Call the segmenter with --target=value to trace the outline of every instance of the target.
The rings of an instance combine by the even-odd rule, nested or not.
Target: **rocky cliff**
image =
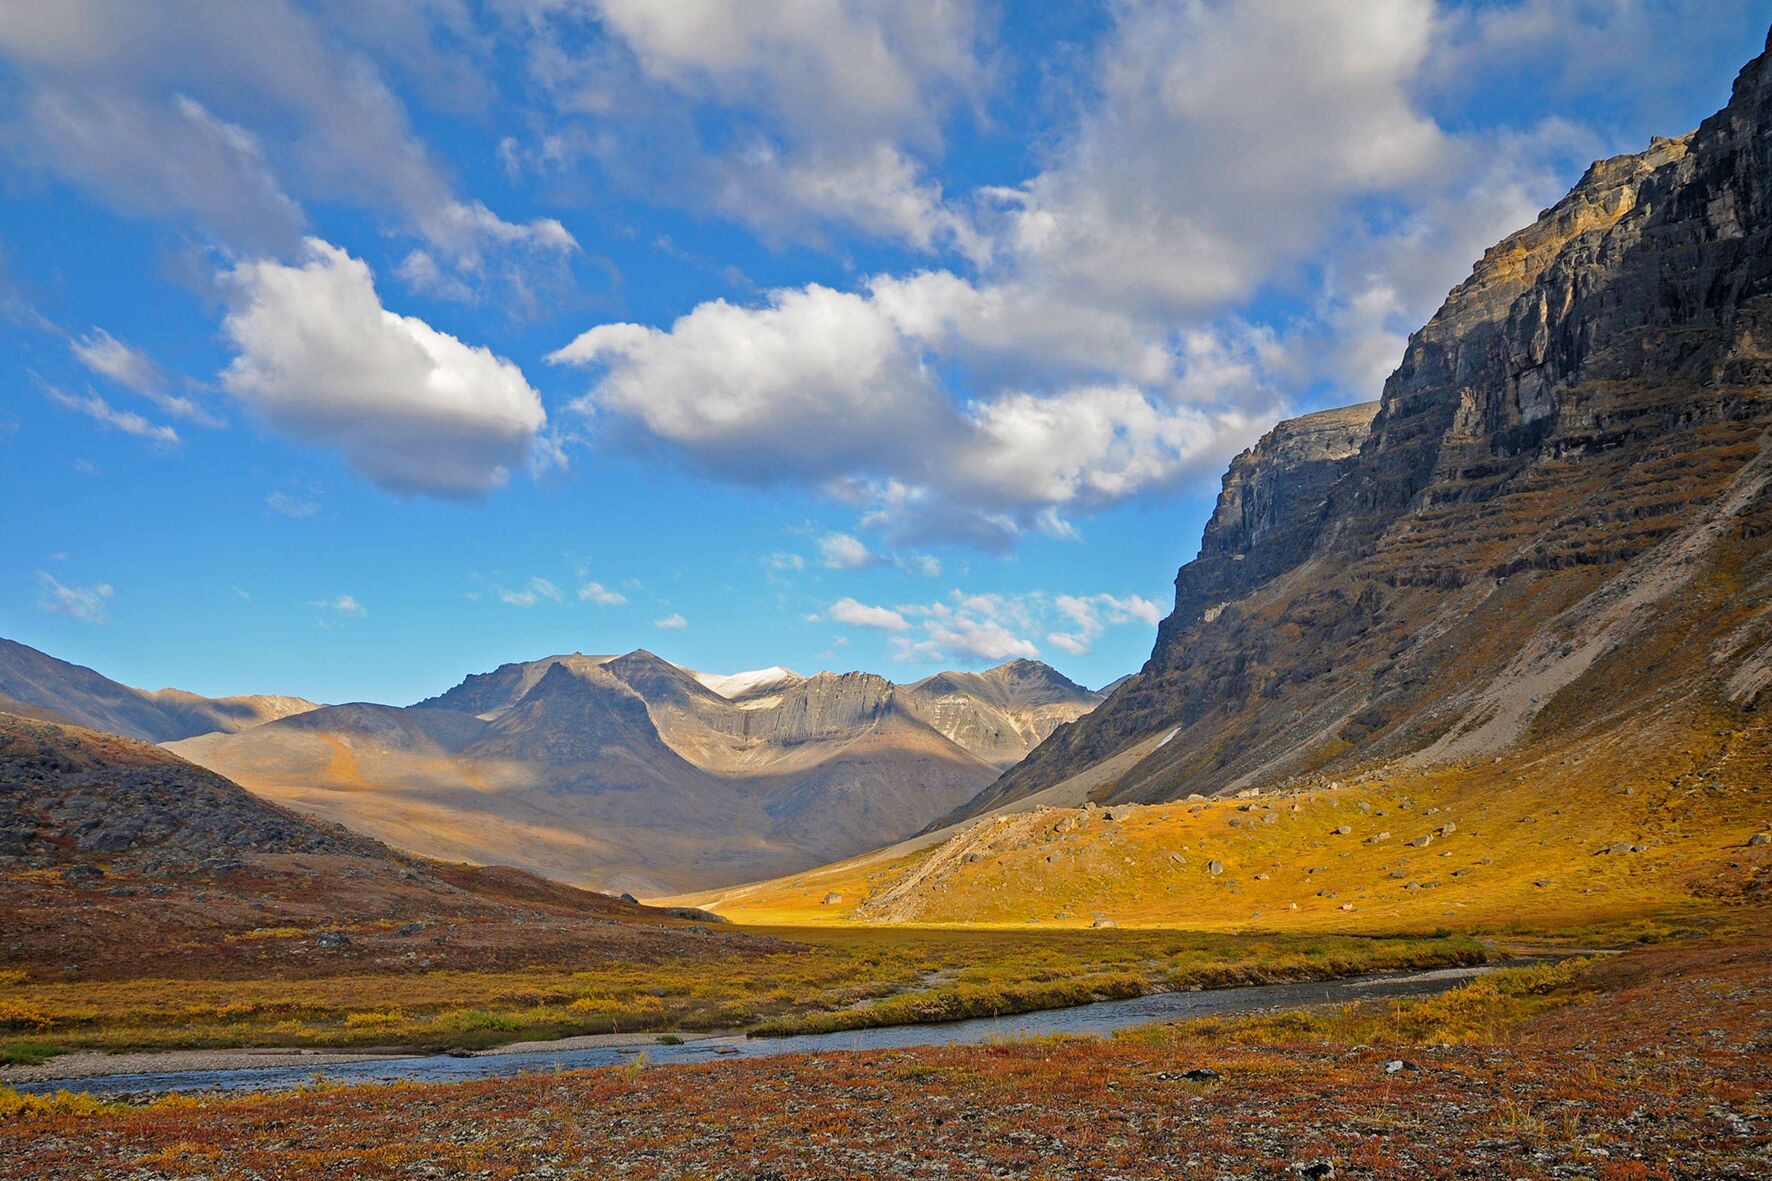
[[[1639,734],[1647,758],[1654,740],[1753,707],[1772,676],[1772,448],[1772,69],[1763,55],[1740,72],[1729,105],[1691,134],[1593,165],[1565,198],[1490,250],[1410,343],[1374,414],[1364,407],[1285,422],[1233,463],[1198,557],[1178,574],[1176,603],[1143,670],[1098,710],[1054,736],[951,819],[985,811],[1089,774],[1088,795],[1099,800],[1153,800],[1318,777],[1388,760],[1459,761],[1577,735]]]

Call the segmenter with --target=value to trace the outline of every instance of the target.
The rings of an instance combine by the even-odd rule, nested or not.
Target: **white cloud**
[[[645,0],[596,0],[602,22],[625,40],[648,77],[684,89],[700,88],[730,104],[759,107],[809,139],[838,140],[863,134],[908,133],[924,139],[935,134],[940,102],[977,84],[982,68],[974,52],[980,21],[974,4],[964,1],[931,5],[804,0],[789,11],[769,3],[732,4],[714,0],[682,0],[665,6]]]
[[[1039,658],[1039,648],[1031,636],[1044,633],[1047,644],[1075,657],[1088,654],[1094,641],[1111,628],[1132,627],[1143,633],[1160,621],[1162,610],[1155,602],[1138,595],[1089,594],[971,594],[955,588],[946,598],[919,604],[901,604],[892,609],[892,615],[906,625],[890,644],[892,659],[904,663],[973,665],[1016,658]],[[837,604],[826,615],[841,622]],[[877,610],[853,604],[864,611]]]
[[[46,571],[38,570],[39,608],[47,612],[63,614],[82,622],[101,624],[109,622],[108,603],[114,593],[112,586],[105,582],[84,587],[64,585]]]
[[[514,591],[501,588],[495,588],[500,600],[507,604],[520,607],[531,607],[544,600],[556,603],[564,602],[565,594],[557,585],[545,578],[537,576],[530,579],[522,589]],[[581,593],[580,598],[586,597]]]
[[[319,512],[321,506],[316,502],[278,490],[268,495],[266,503],[271,510],[285,517],[298,520],[311,518]]]
[[[719,300],[700,305],[665,331],[636,324],[606,324],[591,329],[549,357],[550,362],[598,366],[602,372],[592,391],[574,406],[590,415],[615,415],[689,451],[700,463],[722,475],[753,481],[833,478],[881,463],[913,464],[916,443],[949,429],[954,419],[903,337],[860,296],[815,285],[799,290],[775,292],[765,308],[744,308]]]
[[[903,540],[934,537],[1000,543],[1020,535],[1020,523],[1051,506],[1097,508],[1216,467],[1264,423],[1276,398],[1262,387],[1255,359],[1265,340],[1256,332],[1236,339],[1198,332],[1170,347],[1129,320],[1099,321],[1092,327],[1046,327],[1053,304],[981,289],[953,275],[921,275],[912,280],[876,279],[863,294],[816,286],[772,292],[765,306],[746,308],[719,300],[702,304],[664,331],[635,324],[608,324],[589,329],[548,360],[592,367],[597,373],[590,391],[573,406],[588,417],[634,427],[680,448],[708,470],[736,481],[812,483],[855,503],[874,497],[875,524],[899,524]],[[1013,368],[1043,358],[1047,382],[1122,364],[1141,375],[1166,374],[1154,385],[1085,383],[1047,391],[1004,389],[961,404],[939,383],[933,361],[944,356]],[[1091,341],[1107,342],[1093,364]]]
[[[323,627],[330,627],[335,619],[362,619],[367,617],[368,612],[353,595],[345,594],[335,598],[310,601],[306,605],[310,608],[322,613],[319,621]]]
[[[338,449],[352,466],[383,487],[401,493],[457,497],[481,495],[504,483],[511,469],[526,461],[547,419],[539,397],[515,364],[381,306],[368,265],[330,244],[311,238],[300,267],[265,260],[242,262],[223,277],[234,303],[222,326],[239,354],[222,374],[223,387],[271,425],[307,442]]]
[[[214,427],[223,425],[194,401],[171,393],[166,376],[157,363],[144,351],[117,339],[104,329],[95,327],[86,337],[69,339],[69,346],[78,361],[92,372],[153,401],[165,412],[201,425]]]
[[[775,551],[763,559],[763,564],[770,569],[778,571],[800,571],[805,569],[806,563],[804,557],[798,554],[780,551]]]
[[[1018,658],[1035,659],[1040,655],[1038,647],[997,621],[979,619],[966,614],[925,624],[926,639],[919,641],[894,640],[894,658],[900,660],[955,660],[964,664],[982,661],[995,662]]]
[[[48,397],[58,405],[90,418],[108,427],[162,446],[177,446],[181,441],[175,429],[167,425],[154,423],[135,412],[117,409],[95,392],[82,396],[70,394],[56,387],[45,385],[45,391]]]
[[[625,429],[670,445],[716,476],[755,484],[800,483],[856,505],[891,546],[937,539],[1005,549],[1032,533],[1075,540],[1077,516],[1207,475],[1300,400],[1368,400],[1400,357],[1403,342],[1487,244],[1528,219],[1565,184],[1572,156],[1598,147],[1585,129],[1552,122],[1524,131],[1449,134],[1423,104],[1447,41],[1489,21],[1439,14],[1430,0],[1250,0],[1246,4],[1118,5],[1072,127],[1059,129],[1041,170],[1020,185],[984,190],[965,251],[977,264],[971,277],[941,269],[870,277],[848,292],[815,284],[770,292],[755,307],[710,300],[664,328],[625,323],[595,326],[549,358],[593,368],[591,389],[574,406],[617,436]],[[768,105],[785,87],[816,86],[817,66],[784,81],[755,52],[777,33],[711,25],[626,10],[618,21],[653,80]],[[1256,294],[1298,284],[1308,266],[1323,277],[1320,295],[1278,328],[1247,323],[1234,310]],[[914,195],[923,183],[903,159],[881,151],[872,166],[895,181],[868,190]],[[777,184],[808,156],[757,148]],[[905,224],[951,209],[930,191],[893,209],[923,209]],[[805,112],[809,127],[845,118],[840,109]],[[1515,14],[1539,20],[1548,0],[1526,0]]]
[[[156,363],[144,352],[118,340],[102,328],[95,328],[85,338],[69,339],[70,348],[78,360],[90,370],[134,391],[144,392],[164,387],[164,377]]]
[[[21,7],[0,24],[0,54],[8,58],[20,92],[3,140],[26,164],[68,179],[127,213],[194,220],[239,252],[278,253],[298,249],[306,215],[278,178],[288,176],[315,198],[349,201],[395,219],[472,274],[490,253],[524,251],[546,255],[572,249],[571,237],[552,218],[514,224],[458,193],[412,128],[405,109],[372,60],[338,35],[345,24],[364,37],[372,21],[318,20],[298,6],[283,4],[193,4],[117,5],[98,0],[59,0],[55,5]],[[376,48],[413,61],[414,37],[379,38]],[[275,155],[243,120],[274,128]],[[427,5],[426,20],[446,24],[446,5]]]
[[[895,631],[906,631],[910,625],[900,613],[884,607],[865,605],[852,598],[846,597],[832,604],[828,611],[828,616],[832,621],[845,624]]]
[[[1200,313],[1249,295],[1277,269],[1313,251],[1349,198],[1407,188],[1429,177],[1445,151],[1445,135],[1415,102],[1414,82],[1431,49],[1435,15],[1432,0],[1248,0],[1238,4],[1130,5],[1122,8],[1102,55],[1098,104],[1084,115],[1051,167],[1015,190],[998,190],[1001,247],[1025,276],[1061,286],[1077,300],[1115,307]]]
[[[529,143],[501,142],[498,156],[508,170],[593,166],[599,176],[656,196],[680,193],[775,238],[818,239],[826,226],[844,227],[925,250],[954,243],[970,251],[975,237],[929,176],[920,156],[940,152],[943,125],[955,107],[980,104],[990,76],[986,10],[969,0],[916,4],[805,0],[790,4],[689,1],[664,5],[628,0],[597,0],[592,4],[544,3],[533,6],[524,27],[532,72],[553,105],[554,120]],[[701,114],[718,110],[720,131],[711,131]]]
[[[608,589],[598,582],[590,582],[578,589],[578,598],[582,601],[588,601],[600,606],[624,606],[628,601],[626,597],[620,593]]]
[[[828,568],[837,569],[860,569],[872,564],[876,559],[864,544],[853,536],[845,534],[826,534],[818,543],[822,564]]]
[[[1094,641],[1110,626],[1136,624],[1152,628],[1162,619],[1162,610],[1155,602],[1138,595],[1119,597],[1103,593],[1090,596],[1059,595],[1053,601],[1053,607],[1071,624],[1071,630],[1047,633],[1047,640],[1072,655],[1086,655]]]
[[[182,94],[166,96],[117,85],[115,77],[90,63],[94,72],[68,70],[41,81],[19,108],[10,139],[28,163],[55,173],[95,193],[122,212],[160,218],[189,218],[230,243],[252,250],[286,250],[298,242],[306,215],[284,191],[267,163],[260,142],[243,128],[213,115],[204,105]],[[5,36],[0,31],[0,46],[17,49]]]
[[[687,627],[687,620],[679,613],[672,613],[653,622],[654,626],[661,629],[681,629]]]

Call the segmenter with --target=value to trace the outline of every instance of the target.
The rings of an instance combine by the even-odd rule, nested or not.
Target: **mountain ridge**
[[[986,672],[943,674],[904,686],[865,671],[797,676],[780,667],[724,676],[696,673],[640,649],[618,656],[557,655],[502,665],[406,708],[357,704],[322,709],[244,736],[206,735],[169,746],[274,800],[333,819],[402,847],[447,858],[504,862],[582,883],[643,894],[671,892],[785,872],[901,838],[966,800],[1059,724],[1094,706],[1099,697],[1038,662],[1014,662]]]
[[[179,689],[144,690],[121,684],[89,668],[61,660],[16,641],[0,638],[0,708],[14,714],[93,728],[144,741],[171,741],[216,731],[235,731],[316,708],[316,704],[301,698],[279,695],[250,695],[210,698]]]

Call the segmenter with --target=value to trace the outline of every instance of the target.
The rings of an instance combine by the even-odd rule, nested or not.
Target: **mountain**
[[[601,956],[638,958],[743,952],[730,937],[712,931],[693,939],[666,913],[555,883],[506,867],[481,868],[428,861],[271,803],[154,745],[108,733],[0,713],[0,914],[0,967],[58,981],[158,975],[210,979],[275,972],[280,978],[332,975],[348,968],[379,972],[504,968]]]
[[[968,800],[1060,725],[1081,716],[1100,698],[1037,662],[1018,661],[981,673],[944,673],[904,687],[862,671],[804,677],[780,667],[730,675],[695,673],[642,650],[619,656],[563,655],[507,664],[408,708],[363,704],[326,707],[234,735],[214,734],[172,744],[170,748],[270,798],[431,856],[517,865],[566,880],[644,894],[694,889],[785,873],[898,840]]]
[[[0,638],[0,711],[88,727],[151,742],[171,741],[217,731],[234,732],[316,708],[314,703],[294,697],[264,695],[208,698],[177,689],[141,690],[117,683],[88,668],[62,661],[20,643]]]
[[[1178,571],[1174,612],[1161,624],[1150,660],[1097,711],[1057,730],[1036,751],[943,823],[1035,801],[1153,801],[1327,782],[1366,768],[1476,767],[1550,748],[1588,761],[1590,792],[1627,766],[1667,759],[1717,732],[1758,732],[1772,675],[1772,117],[1772,69],[1763,55],[1741,71],[1728,105],[1693,133],[1594,164],[1566,197],[1489,250],[1409,344],[1378,405],[1325,412],[1282,423],[1232,463],[1197,557]]]

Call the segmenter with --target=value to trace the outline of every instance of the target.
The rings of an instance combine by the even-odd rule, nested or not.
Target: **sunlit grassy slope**
[[[1377,767],[1339,782],[1245,798],[1089,809],[1048,808],[978,821],[930,847],[849,861],[764,884],[696,896],[696,901],[742,923],[912,923],[1089,926],[1102,919],[1123,925],[1290,931],[1626,931],[1635,923],[1693,917],[1763,893],[1772,874],[1772,847],[1749,847],[1749,839],[1772,823],[1767,721],[1751,714],[1719,714],[1607,728],[1599,734],[1541,743],[1509,758],[1437,768]]]

